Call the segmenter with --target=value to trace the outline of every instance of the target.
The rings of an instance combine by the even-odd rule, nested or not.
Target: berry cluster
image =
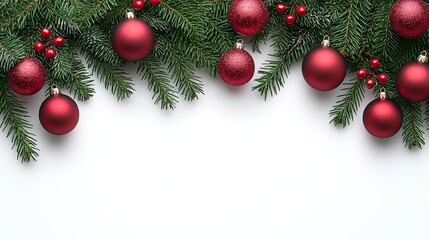
[[[377,80],[379,84],[386,84],[388,81],[388,77],[385,73],[381,73],[377,75],[375,72],[380,66],[380,62],[378,58],[373,58],[370,62],[371,71],[367,71],[366,69],[362,68],[358,70],[357,75],[359,79],[364,80],[365,80],[367,88],[372,89],[376,84],[375,80]]]
[[[276,7],[276,11],[281,14],[285,13],[289,9],[295,9],[295,13],[299,16],[302,16],[306,14],[307,12],[307,8],[303,5],[292,6],[288,6],[283,3],[277,3]],[[296,18],[295,14],[290,11],[285,17],[285,23],[289,25],[293,25],[295,23],[296,19]]]
[[[48,28],[43,28],[40,33],[42,38],[46,41],[47,41],[49,42],[45,44],[41,42],[36,42],[34,45],[34,49],[37,53],[41,53],[45,50],[45,55],[48,59],[52,59],[55,58],[56,54],[56,50],[55,50],[49,46],[54,45],[58,47],[64,46],[65,40],[62,36],[58,36],[53,39],[54,40],[49,41],[51,37],[51,32]]]
[[[134,0],[133,4],[133,8],[137,11],[138,11],[142,10],[145,4],[146,0]],[[162,1],[158,0],[149,0],[150,5],[155,6],[157,5]]]

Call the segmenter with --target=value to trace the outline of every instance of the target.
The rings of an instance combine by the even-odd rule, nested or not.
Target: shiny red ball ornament
[[[148,56],[152,51],[155,43],[155,39],[154,34],[152,28],[148,24],[141,20],[135,19],[133,13],[128,13],[127,19],[118,25],[113,34],[112,42],[114,49],[120,58],[129,61],[136,61],[141,60]]]
[[[149,0],[149,3],[153,6],[159,5],[161,1],[159,0]]]
[[[135,0],[133,3],[133,8],[137,11],[139,11],[143,9],[145,2],[145,0]]]
[[[51,36],[51,31],[49,29],[45,28],[43,28],[40,33],[41,37],[45,39],[46,40],[50,38]]]
[[[287,8],[288,8],[285,4],[281,3],[277,3],[276,6],[276,12],[281,14],[286,12]]]
[[[60,47],[64,45],[65,43],[65,39],[61,36],[57,36],[59,37],[55,37],[53,41],[53,44],[56,46]]]
[[[420,0],[398,0],[392,7],[389,14],[389,18],[392,29],[400,36],[405,38],[414,39],[419,37],[423,35],[428,30],[429,26],[429,8],[424,1]]]
[[[39,119],[41,124],[45,130],[52,134],[57,135],[62,135],[66,134],[70,132],[77,126],[79,119],[79,110],[77,105],[75,101],[71,98],[67,96],[60,93],[59,89],[55,85],[51,89],[51,96],[46,99],[42,104],[39,110]]]
[[[359,69],[357,73],[358,78],[362,80],[367,78],[368,75],[368,71],[365,69]]]
[[[307,8],[303,5],[300,5],[296,6],[295,12],[296,12],[298,16],[302,16],[306,14],[307,12]]]
[[[224,53],[221,57],[218,64],[218,71],[221,78],[228,84],[234,86],[241,86],[249,82],[252,78],[254,74],[255,70],[255,65],[254,61],[252,57],[248,52],[244,50],[244,43],[240,40],[236,44],[235,49],[230,50]]]
[[[316,48],[310,51],[305,57],[303,61],[302,68],[303,75],[306,82],[312,87],[317,90],[323,91],[327,91],[332,90],[339,86],[344,80],[347,72],[346,63],[344,57],[340,52],[333,48],[329,47],[330,43],[329,40],[325,40],[322,42],[322,46]]]
[[[44,48],[45,50],[45,45],[41,42],[37,42],[33,45],[35,46],[33,47],[36,52],[39,53],[43,52]]]
[[[234,0],[230,7],[228,11],[228,20],[232,29],[237,33],[244,36],[252,36],[257,34],[261,32],[264,28],[268,22],[269,13],[266,6],[262,0]]]
[[[8,71],[8,82],[11,88],[17,93],[23,95],[32,95],[40,91],[44,85],[46,80],[46,71],[42,63],[34,58],[30,57],[26,57],[21,59],[17,64]]]
[[[398,133],[402,126],[403,120],[403,116],[401,111],[399,107],[392,101],[388,99],[385,92],[381,92],[379,98],[374,100],[368,105],[364,111],[363,118],[363,122],[366,129],[370,134],[376,137],[381,138],[388,138],[393,136]]]
[[[285,17],[285,23],[289,25],[293,25],[295,23],[296,19],[294,14],[287,14]]]
[[[398,73],[396,77],[396,87],[398,92],[403,98],[413,102],[421,102],[427,100],[429,97],[429,67],[426,63],[428,58],[427,56],[422,54],[417,61],[411,62],[402,67]]]
[[[52,59],[56,57],[56,51],[54,49],[50,48],[46,48],[45,55],[48,59]]]
[[[380,67],[381,63],[379,59],[375,58],[370,61],[370,65],[372,69],[378,69]]]
[[[377,75],[377,81],[381,84],[386,84],[388,81],[388,76],[385,74],[381,74]]]
[[[369,79],[367,80],[366,81],[366,86],[369,90],[370,89],[374,88],[376,84],[374,80],[373,79]]]

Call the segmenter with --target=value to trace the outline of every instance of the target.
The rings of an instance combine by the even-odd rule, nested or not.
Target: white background
[[[365,131],[361,119],[363,108],[374,97],[369,92],[361,110],[351,127],[344,130],[329,124],[329,111],[340,91],[320,93],[308,87],[303,81],[299,63],[293,69],[284,89],[278,96],[265,102],[251,88],[255,83],[239,89],[228,87],[219,79],[214,80],[202,73],[206,94],[197,102],[181,102],[176,111],[161,111],[158,106],[154,106],[146,84],[135,75],[136,94],[130,99],[120,103],[97,82],[97,95],[87,103],[80,103],[81,120],[74,132],[64,137],[55,137],[45,133],[38,122],[38,108],[44,97],[42,93],[27,99],[42,155],[37,163],[23,164],[17,161],[9,140],[1,133],[0,190],[0,240],[7,240],[115,240],[119,239],[134,240],[282,240],[418,240],[429,239],[429,168],[428,147],[421,151],[410,151],[404,148],[400,134],[390,140],[376,140]],[[258,68],[267,56],[254,54]]]

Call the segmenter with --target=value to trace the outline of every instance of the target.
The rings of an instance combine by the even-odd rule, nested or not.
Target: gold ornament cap
[[[378,97],[382,99],[386,99],[388,98],[387,91],[385,88],[381,88],[379,93],[378,96]]]
[[[126,13],[126,19],[130,19],[135,18],[135,15],[133,10],[129,9],[128,9]]]
[[[60,89],[57,85],[53,84],[50,89],[50,94],[52,95],[56,95],[61,94],[61,90]]]
[[[238,49],[239,49],[243,50],[245,47],[244,40],[241,38],[239,38],[235,44],[235,48]]]
[[[329,36],[325,35],[323,40],[321,44],[321,46],[326,47],[330,47],[330,40]]]

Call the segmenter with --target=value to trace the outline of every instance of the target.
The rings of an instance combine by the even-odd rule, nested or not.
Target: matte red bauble
[[[234,86],[241,86],[249,82],[252,78],[254,74],[255,70],[255,65],[254,61],[252,57],[248,52],[244,50],[244,43],[240,40],[236,43],[236,48],[228,51],[223,54],[220,59],[218,65],[218,69],[220,77],[228,84]]]
[[[46,71],[42,63],[34,58],[30,57],[26,57],[21,59],[17,64],[8,71],[8,81],[11,88],[17,93],[23,95],[32,95],[40,91],[44,85],[46,80]]]
[[[429,66],[425,62],[427,61],[427,57],[425,55],[421,55],[418,61],[411,62],[402,67],[398,73],[396,77],[396,87],[398,92],[403,98],[413,102],[421,102],[429,98]]]
[[[381,138],[388,138],[393,136],[401,129],[403,121],[403,117],[402,113],[400,109],[394,102],[387,98],[385,92],[381,92],[379,98],[371,102],[366,108],[363,115],[363,122],[365,127],[369,133],[376,137]]]
[[[152,28],[148,24],[141,20],[135,19],[132,13],[128,13],[130,18],[124,21],[118,25],[113,34],[113,46],[118,56],[125,60],[130,61],[136,61],[141,60],[149,55],[152,51],[155,43],[155,39],[154,34]]]
[[[309,52],[305,57],[303,61],[302,70],[305,81],[312,87],[317,90],[323,91],[327,91],[332,90],[336,88],[344,81],[347,71],[346,67],[346,63],[344,57],[340,52],[333,48],[329,47],[329,40],[324,40],[321,46],[314,49]]]
[[[266,6],[262,0],[235,0],[230,6],[228,13],[228,18],[230,25],[235,32],[241,35],[246,36],[250,36],[255,35],[261,32],[264,28],[268,22],[268,18],[269,14]]]
[[[39,111],[39,119],[41,124],[45,130],[52,134],[57,135],[62,135],[66,134],[70,132],[76,127],[79,120],[79,110],[77,105],[75,101],[71,98],[65,95],[61,94],[58,88],[54,86],[51,90],[51,96],[46,99],[42,104]]]
[[[389,14],[389,19],[393,30],[400,36],[406,38],[412,39],[417,38],[421,36],[428,30],[429,24],[429,9],[427,5],[421,0],[398,0],[392,7]]]

